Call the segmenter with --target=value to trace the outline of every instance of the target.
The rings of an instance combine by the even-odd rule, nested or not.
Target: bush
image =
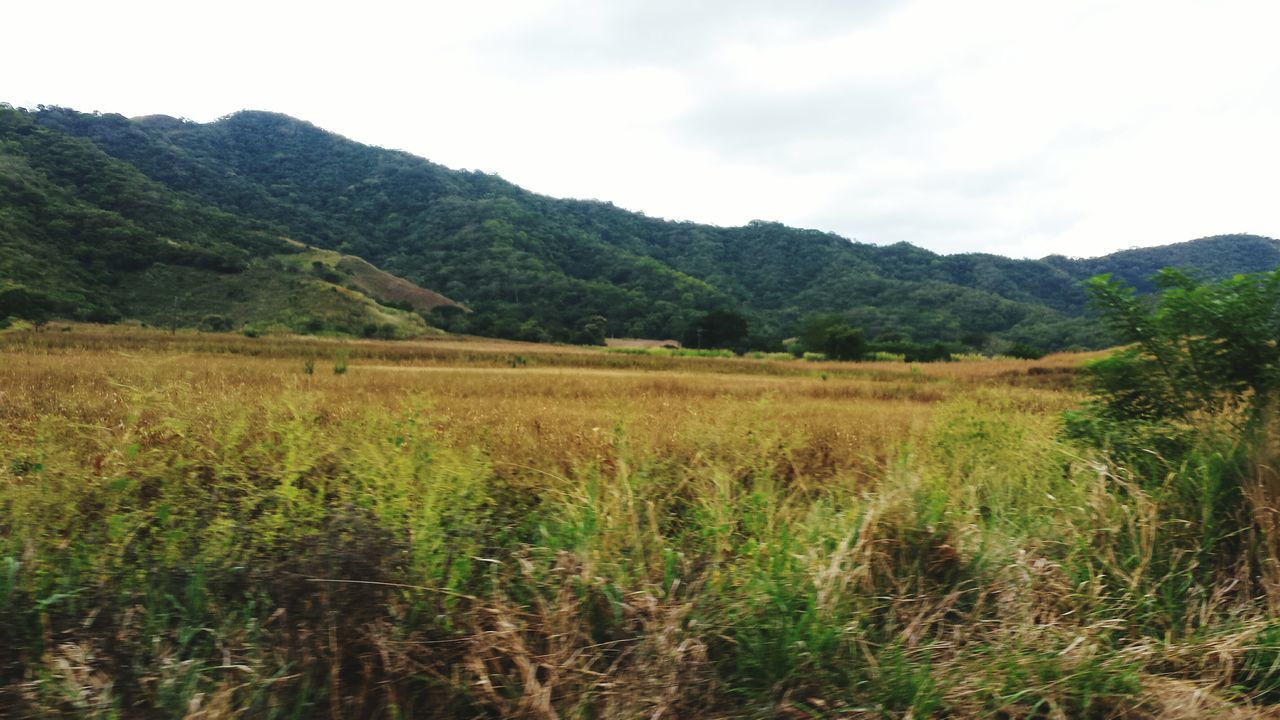
[[[1105,276],[1095,277],[1088,286],[1093,304],[1131,346],[1088,367],[1086,377],[1099,401],[1093,406],[1097,413],[1116,420],[1183,420],[1202,412],[1218,412],[1243,405],[1252,418],[1273,398],[1280,375],[1280,350],[1275,339],[1280,336],[1280,271],[1241,276],[1215,283],[1199,284],[1181,272],[1166,269],[1155,278],[1163,291],[1157,298],[1137,297],[1133,289]]]
[[[1041,359],[1046,353],[1039,348],[1025,343],[1016,343],[1008,348],[1003,354],[1009,357],[1020,359],[1035,360]]]
[[[1132,289],[1101,275],[1087,286],[1094,305],[1131,346],[1085,367],[1085,381],[1094,398],[1081,410],[1066,414],[1065,433],[1102,451],[1115,466],[1132,477],[1142,492],[1151,494],[1158,533],[1171,578],[1177,575],[1162,621],[1170,627],[1191,597],[1213,583],[1212,573],[1243,563],[1259,567],[1277,560],[1251,554],[1243,534],[1253,523],[1249,512],[1247,479],[1262,466],[1256,450],[1269,441],[1265,418],[1275,393],[1280,356],[1274,339],[1280,334],[1280,271],[1242,276],[1203,285],[1178,272],[1166,269],[1155,280],[1164,291],[1153,297],[1138,297]]]
[[[233,326],[232,321],[222,315],[210,314],[203,317],[200,323],[201,329],[214,332],[223,332],[231,330]]]
[[[798,337],[799,343],[805,353],[820,353],[831,359],[842,360],[857,360],[862,358],[868,348],[862,330],[849,326],[839,315],[831,314],[809,316],[802,324]]]
[[[909,362],[950,362],[952,358],[949,348],[940,341],[929,345],[916,345],[909,348],[904,354],[904,361]]]

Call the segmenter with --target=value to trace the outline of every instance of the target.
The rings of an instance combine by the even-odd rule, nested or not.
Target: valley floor
[[[1072,380],[1085,355],[921,365],[651,355],[459,338],[396,342],[277,338],[76,325],[0,334],[0,714],[10,716],[230,718],[391,717],[670,718],[703,717],[1264,717],[1280,694],[1280,627],[1271,620],[1279,583],[1228,568],[1206,585],[1178,544],[1184,530],[1126,470],[1060,438],[1061,414],[1085,400]]]

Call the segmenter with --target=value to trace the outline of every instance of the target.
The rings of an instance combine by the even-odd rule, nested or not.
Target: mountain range
[[[685,339],[712,313],[746,318],[752,347],[774,347],[814,313],[835,313],[873,337],[949,343],[986,351],[1019,342],[1047,349],[1099,347],[1112,340],[1089,315],[1081,281],[1106,272],[1146,291],[1155,271],[1172,265],[1214,278],[1280,266],[1280,241],[1252,235],[1226,235],[1084,259],[1055,256],[1025,261],[978,253],[941,255],[904,243],[882,246],[764,221],[732,228],[657,219],[604,202],[543,197],[486,173],[453,170],[403,152],[364,145],[278,113],[243,111],[206,124],[162,116],[131,118],[52,107],[25,110],[0,108],[0,314],[195,326],[409,337],[439,330],[541,341],[588,341],[599,335]]]

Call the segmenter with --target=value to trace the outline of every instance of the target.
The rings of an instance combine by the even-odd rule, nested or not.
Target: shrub
[[[1004,355],[1018,359],[1037,360],[1043,357],[1046,353],[1039,348],[1025,343],[1015,343],[1004,352]]]
[[[200,323],[201,329],[216,332],[223,332],[231,330],[232,326],[232,321],[222,315],[214,314],[204,315]]]
[[[1155,279],[1162,292],[1155,298],[1136,296],[1133,289],[1103,275],[1092,279],[1088,287],[1093,304],[1130,345],[1123,351],[1090,366],[1086,372],[1090,387],[1099,399],[1094,411],[1116,420],[1148,420],[1185,419],[1199,412],[1219,412],[1242,404],[1254,417],[1273,395],[1280,377],[1280,350],[1275,339],[1280,336],[1280,271],[1239,276],[1215,283],[1200,284],[1179,271],[1163,270]]]
[[[944,343],[936,342],[929,345],[915,345],[909,348],[904,354],[905,362],[948,362],[952,360],[951,352]]]
[[[1160,295],[1140,298],[1133,289],[1103,276],[1092,279],[1088,287],[1094,307],[1131,345],[1086,367],[1085,380],[1094,397],[1083,409],[1066,414],[1066,435],[1098,448],[1152,500],[1150,533],[1158,533],[1161,551],[1152,562],[1168,574],[1161,600],[1153,600],[1155,628],[1168,629],[1213,582],[1213,574],[1227,567],[1257,567],[1276,562],[1276,558],[1254,555],[1243,534],[1251,525],[1246,480],[1258,465],[1256,448],[1272,434],[1261,420],[1275,393],[1280,356],[1274,339],[1280,334],[1280,270],[1202,284],[1177,271],[1165,270],[1156,277]]]
[[[832,359],[841,360],[860,360],[868,348],[862,330],[847,325],[841,316],[835,314],[811,315],[803,321],[798,335],[799,343],[806,352],[820,353]]]

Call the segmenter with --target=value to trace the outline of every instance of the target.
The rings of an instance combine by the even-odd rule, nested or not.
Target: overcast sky
[[[1280,236],[1280,2],[1219,0],[795,0],[772,2],[757,0],[513,0],[509,2],[63,2],[44,0],[7,5],[0,99],[22,107],[48,103],[131,116],[160,113],[207,121],[243,108],[285,112],[362,142],[409,151],[445,165],[493,172],[539,193],[606,200],[654,216],[735,225],[759,218],[826,230],[869,243],[909,242],[942,252],[985,251],[1023,257],[1060,253],[1078,257],[1235,231]]]

